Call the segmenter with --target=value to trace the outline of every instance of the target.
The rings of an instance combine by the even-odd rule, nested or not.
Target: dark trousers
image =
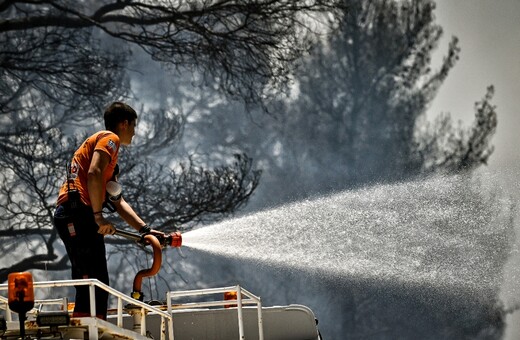
[[[108,285],[109,280],[104,239],[103,235],[97,233],[98,227],[95,221],[91,207],[81,204],[75,209],[70,209],[66,203],[57,207],[54,216],[54,224],[58,231],[60,237],[64,243],[71,263],[72,275],[72,279],[96,279]],[[90,316],[89,286],[76,286],[76,293],[74,313],[77,316]],[[108,293],[102,289],[96,288],[95,293],[96,311],[96,315],[101,318],[106,319],[108,298]]]

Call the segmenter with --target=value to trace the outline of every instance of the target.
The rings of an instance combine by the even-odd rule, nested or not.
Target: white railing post
[[[117,299],[117,326],[122,328],[123,326],[123,322],[122,311],[123,309],[122,300],[119,296]]]
[[[90,307],[90,311],[91,317],[95,317],[96,315],[96,310],[95,291],[95,286],[92,282],[90,285],[89,283],[89,291]]]
[[[89,283],[89,288],[90,308],[91,317],[95,317],[96,316],[96,312],[95,291],[95,287],[94,283]],[[96,327],[95,324],[89,324],[88,328],[89,334],[89,340],[98,340],[98,332]]]
[[[258,314],[258,320],[259,336],[259,340],[264,340],[263,323],[262,310],[262,306],[260,298],[258,298],[257,308]]]
[[[141,321],[141,330],[140,328],[141,335],[146,336],[146,315],[144,307],[142,307],[141,310],[141,317],[140,315]]]
[[[166,296],[167,300],[167,311],[170,316],[171,316],[171,320],[170,324],[168,328],[169,336],[169,340],[174,340],[173,321],[173,316],[172,305],[171,298],[172,300],[172,295],[170,291],[168,291]]]
[[[243,321],[242,300],[242,295],[241,288],[238,284],[236,287],[237,297],[237,309],[238,317],[239,335],[239,339],[243,340],[245,339]]]

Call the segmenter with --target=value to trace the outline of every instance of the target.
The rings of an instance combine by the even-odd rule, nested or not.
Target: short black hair
[[[137,114],[135,110],[127,104],[122,102],[116,101],[111,104],[105,109],[104,116],[105,127],[106,129],[114,132],[118,124],[127,120],[130,122],[137,120]]]

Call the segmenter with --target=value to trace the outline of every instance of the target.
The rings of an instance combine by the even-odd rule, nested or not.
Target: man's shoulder
[[[113,132],[104,130],[98,132],[92,136],[96,141],[96,145],[95,149],[107,152],[111,155],[116,154],[119,148],[120,142],[118,135]]]
[[[118,135],[111,131],[107,130],[102,130],[93,134],[90,138],[100,139],[103,138],[112,138],[118,141],[119,141],[119,139]]]
[[[114,144],[115,146],[119,146],[120,142],[119,136],[113,132],[111,131],[106,130],[102,130],[95,133],[91,136],[88,138],[91,139],[96,145],[100,142],[107,144],[106,143]]]

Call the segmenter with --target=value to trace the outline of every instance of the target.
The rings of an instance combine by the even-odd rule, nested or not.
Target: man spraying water
[[[54,216],[54,224],[65,245],[71,263],[72,279],[95,278],[108,285],[109,280],[104,239],[104,235],[113,235],[116,231],[115,226],[103,216],[103,207],[109,202],[122,219],[142,235],[149,234],[165,237],[163,233],[152,229],[143,221],[121,195],[120,187],[117,181],[118,170],[117,159],[120,145],[130,145],[135,134],[137,115],[134,109],[122,102],[114,102],[104,111],[105,130],[97,132],[86,139],[76,151],[67,172],[67,179],[60,189]],[[74,313],[74,317],[90,316],[88,286],[77,286]],[[100,289],[96,289],[96,314],[99,318],[106,319],[108,294]]]

